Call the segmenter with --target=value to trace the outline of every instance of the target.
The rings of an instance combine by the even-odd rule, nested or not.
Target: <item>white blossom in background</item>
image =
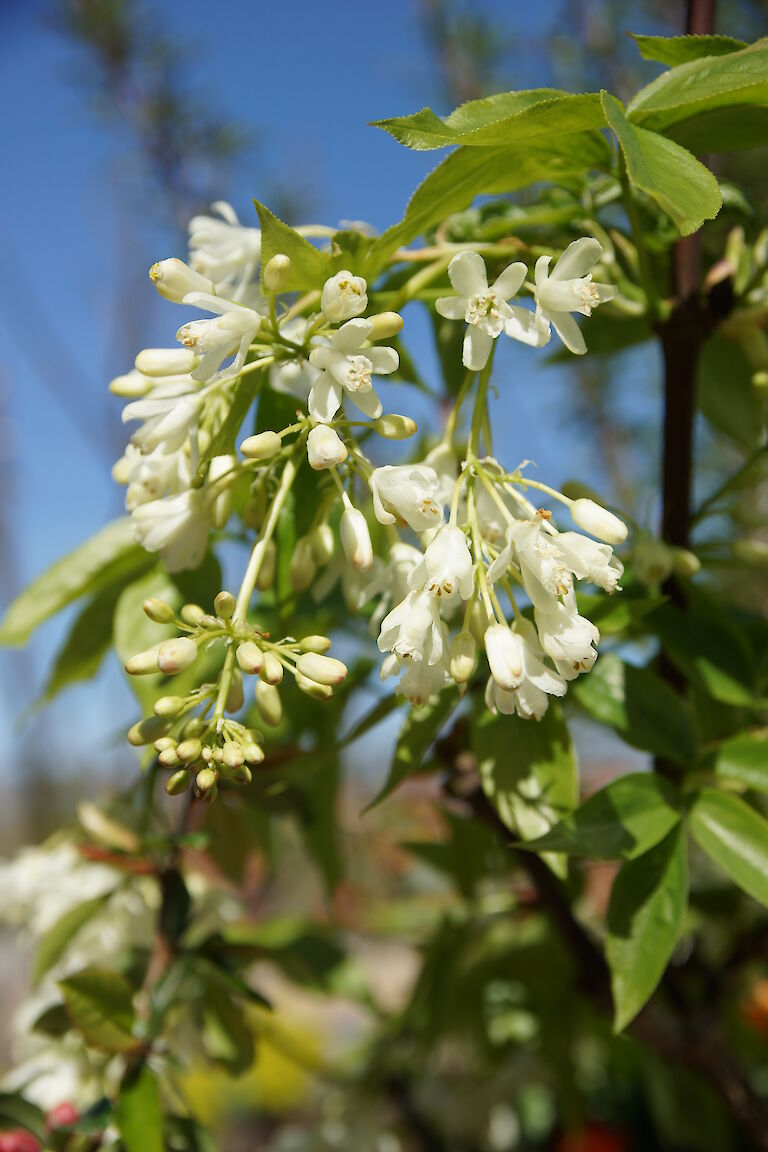
[[[576,355],[586,353],[586,343],[580,328],[571,314],[575,312],[588,317],[596,306],[614,298],[618,292],[616,286],[593,282],[589,269],[600,260],[603,250],[599,242],[591,237],[584,237],[570,244],[560,257],[551,273],[549,267],[552,257],[544,255],[537,260],[535,268],[536,300],[536,317],[548,333],[551,325],[567,348]]]
[[[167,453],[176,451],[181,448],[198,422],[203,405],[203,398],[195,391],[197,384],[189,377],[169,378],[154,389],[148,396],[130,403],[123,408],[122,422],[142,421],[142,426],[131,435],[131,442],[144,453],[160,447]]]
[[[188,489],[175,495],[141,504],[133,510],[131,517],[134,540],[148,551],[159,553],[169,571],[173,572],[198,567],[205,554],[212,520],[206,494],[203,489]]]
[[[223,200],[212,204],[211,210],[215,215],[197,215],[189,223],[189,252],[191,267],[214,283],[217,293],[254,308],[263,307],[264,301],[257,283],[261,253],[261,233],[259,229],[241,225],[233,208]]]
[[[341,405],[344,394],[369,418],[374,419],[381,415],[382,407],[373,387],[372,376],[392,373],[398,368],[399,360],[397,352],[388,347],[363,346],[373,330],[372,322],[359,318],[346,321],[330,338],[318,337],[317,344],[310,353],[310,364],[321,371],[309,394],[309,411],[314,419],[326,423],[332,420]]]

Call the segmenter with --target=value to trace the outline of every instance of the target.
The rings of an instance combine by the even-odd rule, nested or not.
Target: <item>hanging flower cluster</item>
[[[238,596],[221,591],[211,612],[189,603],[178,611],[159,600],[144,605],[151,619],[175,626],[178,635],[127,661],[128,673],[175,675],[193,666],[202,652],[218,645],[224,660],[215,678],[180,695],[160,695],[152,715],[130,730],[132,743],[153,745],[170,774],[166,790],[214,796],[221,779],[245,784],[264,756],[263,734],[234,718],[244,705],[243,678],[254,677],[257,713],[266,727],[281,723],[280,685],[287,672],[307,695],[323,700],[346,675],[346,666],[326,654],[331,642],[325,635],[275,641],[249,617],[255,590],[267,591],[275,579],[277,521],[303,463],[319,474],[311,529],[295,541],[289,569],[290,586],[322,600],[338,580],[353,611],[377,602],[372,620],[384,658],[381,678],[398,677],[397,692],[421,704],[452,684],[465,691],[482,649],[488,666],[486,701],[491,710],[541,719],[551,696],[564,696],[568,681],[593,667],[599,631],[578,610],[574,582],[584,580],[613,593],[623,570],[611,547],[626,538],[625,524],[590,499],[572,499],[493,458],[487,397],[496,339],[502,334],[535,348],[547,344],[553,327],[569,350],[580,354],[587,346],[572,313],[587,316],[617,290],[591,278],[603,248],[590,236],[572,242],[549,271],[551,256],[539,256],[532,285],[524,262],[509,264],[490,284],[484,260],[477,251],[461,250],[445,263],[454,294],[435,300],[438,314],[467,324],[462,357],[467,374],[442,438],[421,462],[375,466],[364,449],[367,434],[400,441],[417,431],[409,416],[383,412],[376,381],[399,370],[399,353],[390,343],[404,325],[397,312],[369,312],[369,284],[344,268],[299,300],[285,293],[292,272],[289,256],[275,254],[260,271],[261,233],[241,225],[228,205],[219,204],[214,215],[191,221],[189,264],[173,258],[154,265],[149,276],[164,298],[210,314],[179,327],[177,348],[143,350],[130,373],[112,382],[111,390],[129,400],[122,418],[138,425],[113,475],[124,485],[135,538],[173,572],[200,565],[212,530],[222,530],[231,514],[233,488],[244,480],[251,492],[243,521],[259,530]],[[290,394],[297,402],[296,419],[284,428],[259,428],[233,451],[235,399],[250,376],[254,387]],[[531,502],[532,491],[567,506],[578,531],[558,531],[548,509]],[[458,450],[456,432],[469,397],[474,401],[466,449]],[[533,296],[533,309],[512,301],[524,286]]]

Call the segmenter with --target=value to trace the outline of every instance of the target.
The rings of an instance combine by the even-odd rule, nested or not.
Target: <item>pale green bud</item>
[[[181,762],[176,748],[165,748],[159,753],[158,758],[159,762],[163,767],[170,768],[176,768]]]
[[[253,529],[258,530],[261,528],[266,514],[266,492],[263,484],[260,484],[252,494],[250,499],[246,505],[243,514],[243,519],[246,526]]]
[[[450,674],[455,683],[462,685],[468,682],[474,670],[476,658],[476,646],[474,638],[470,632],[461,631],[453,639],[450,649]]]
[[[125,399],[136,399],[147,395],[156,382],[135,370],[115,378],[109,384],[109,390],[112,394]]]
[[[390,338],[398,334],[402,329],[404,325],[404,321],[400,313],[389,311],[376,314],[368,318],[373,327],[368,340],[375,341]]]
[[[209,631],[218,629],[220,627],[220,623],[216,616],[208,613],[205,613],[199,622],[199,626],[204,629]]]
[[[176,751],[179,760],[185,763],[191,763],[200,759],[202,752],[202,742],[197,738],[189,738],[184,740],[177,746]]]
[[[233,673],[229,688],[225,705],[226,710],[231,713],[235,713],[241,709],[244,703],[243,681],[239,670],[235,669]]]
[[[621,543],[626,539],[628,530],[626,524],[612,513],[591,499],[578,498],[570,506],[571,515],[575,523],[585,531],[609,544],[616,545]]]
[[[261,563],[257,580],[257,588],[261,591],[265,591],[271,588],[274,582],[277,562],[277,548],[274,540],[270,539],[267,543],[263,551]]]
[[[244,757],[246,762],[253,765],[257,765],[263,762],[265,754],[261,746],[255,742],[247,742],[243,748]]]
[[[289,566],[289,583],[294,590],[300,592],[306,590],[312,582],[316,573],[316,567],[313,555],[311,541],[309,535],[303,535],[296,542]]]
[[[687,549],[676,547],[672,549],[672,565],[674,573],[679,577],[688,578],[692,577],[698,573],[701,569],[701,563],[698,558],[694,553]]]
[[[153,709],[155,715],[163,717],[174,718],[179,714],[184,707],[186,702],[185,699],[179,696],[163,696],[156,700]]]
[[[216,788],[218,777],[217,772],[211,768],[204,768],[197,774],[196,781],[196,787],[201,796],[209,796],[212,791]]]
[[[205,721],[199,715],[191,718],[184,726],[181,733],[183,739],[193,738],[201,735],[205,730],[207,726]]]
[[[236,653],[236,659],[241,670],[247,674],[259,674],[264,664],[264,657],[262,652],[258,645],[252,641],[246,641],[238,646]]]
[[[154,748],[159,753],[169,749],[175,749],[177,745],[177,742],[175,738],[168,736],[162,736],[154,741]]]
[[[147,717],[133,725],[129,730],[127,736],[128,742],[134,746],[140,746],[152,744],[159,738],[167,734],[171,726],[171,722],[165,718],[152,716]]]
[[[328,563],[334,554],[335,546],[334,534],[329,524],[324,522],[318,525],[311,531],[310,536],[312,555],[317,566],[321,567]]]
[[[176,303],[182,303],[186,295],[193,292],[199,292],[211,295],[216,295],[215,284],[178,258],[170,258],[154,263],[149,272],[149,277],[161,296]]]
[[[214,607],[218,616],[226,620],[231,619],[236,606],[236,600],[232,593],[222,590],[217,595],[214,600]]]
[[[186,374],[192,371],[198,364],[198,357],[189,349],[179,347],[166,349],[145,349],[138,354],[135,360],[135,367],[140,373],[152,377],[161,377],[172,375]]]
[[[482,646],[484,643],[485,632],[490,622],[482,597],[478,597],[473,600],[470,610],[469,624],[471,633],[478,645]]]
[[[768,542],[758,539],[746,538],[734,541],[732,548],[735,559],[744,563],[759,566],[768,566]]]
[[[283,665],[276,655],[271,652],[264,653],[263,666],[260,673],[260,680],[269,685],[274,685],[278,684],[282,681],[284,674],[284,670]]]
[[[165,789],[168,795],[174,796],[179,795],[188,789],[191,781],[191,774],[188,769],[184,768],[174,773],[170,776],[165,785]]]
[[[247,458],[255,460],[266,460],[277,454],[281,448],[281,438],[276,432],[268,430],[246,438],[240,445],[241,452]]]
[[[253,779],[251,770],[246,764],[242,764],[230,769],[230,778],[236,783],[244,785],[249,785]]]
[[[197,627],[206,614],[204,610],[200,605],[189,603],[182,606],[180,613],[181,619],[187,624],[193,627]]]
[[[330,686],[340,684],[347,675],[348,669],[344,663],[334,658],[314,652],[306,652],[298,658],[296,666],[299,673],[309,679],[319,684]]]
[[[238,768],[243,764],[245,759],[242,747],[239,744],[232,741],[227,741],[223,747],[223,762],[229,769]]]
[[[144,675],[158,672],[158,666],[159,645],[158,647],[138,653],[128,659],[124,666],[127,673],[131,675]]]
[[[256,684],[255,693],[256,703],[264,723],[271,727],[275,727],[280,724],[282,717],[282,706],[279,693],[276,687],[260,679]]]
[[[157,598],[150,598],[143,602],[143,610],[147,617],[153,621],[160,624],[173,622],[175,618],[175,614],[173,608],[165,602]]]
[[[299,642],[299,646],[302,652],[324,654],[331,648],[331,641],[329,637],[320,635],[312,635],[304,638]]]
[[[333,694],[332,687],[317,682],[311,679],[299,672],[296,673],[296,683],[298,688],[303,692],[312,698],[318,700],[328,700]]]
[[[393,414],[385,414],[372,423],[373,430],[381,436],[388,439],[399,440],[409,438],[417,432],[417,423],[412,419],[403,415]]]
[[[291,267],[291,261],[289,255],[278,253],[271,257],[264,268],[263,277],[265,287],[271,292],[281,292],[288,283]]]
[[[235,479],[235,474],[233,470],[237,464],[237,458],[232,455],[217,455],[211,461],[207,476],[208,491],[210,512],[213,526],[220,529],[226,525],[231,511],[232,501],[232,485]]]
[[[662,583],[668,578],[672,571],[672,550],[662,541],[649,536],[641,536],[636,543],[633,556],[635,573],[639,581],[646,585],[654,585]]]
[[[194,641],[187,637],[180,637],[163,642],[158,649],[157,661],[160,671],[167,675],[173,675],[186,669],[196,660],[198,652],[197,646]]]

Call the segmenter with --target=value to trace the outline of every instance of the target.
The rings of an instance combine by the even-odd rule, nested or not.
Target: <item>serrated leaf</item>
[[[652,995],[660,980],[683,930],[688,892],[686,838],[681,824],[658,844],[640,856],[624,863],[613,884],[607,915],[606,957],[609,965],[615,1010],[614,1028],[617,1032],[626,1027]]]
[[[87,594],[94,595],[106,587],[129,579],[155,562],[133,540],[130,518],[124,517],[107,525],[82,545],[56,562],[25,589],[8,608],[0,625],[0,646],[18,646],[23,645],[38,626],[72,602]]]
[[[654,61],[673,67],[699,58],[724,55],[747,47],[747,42],[727,36],[715,35],[686,35],[667,37],[632,34],[643,59]]]
[[[569,693],[594,720],[612,727],[631,745],[676,762],[686,763],[694,756],[695,736],[690,711],[681,697],[652,671],[626,664],[614,653],[603,654],[589,675],[580,678],[571,685]]]
[[[158,1082],[154,1071],[144,1062],[134,1074],[123,1080],[116,1108],[116,1122],[126,1152],[164,1152],[166,1146],[163,1130],[163,1119]]]
[[[561,851],[574,856],[605,860],[634,859],[661,841],[681,821],[681,811],[676,790],[670,782],[653,773],[632,773],[618,778],[585,800],[580,807],[563,819],[544,836],[521,846],[536,851]]]
[[[384,786],[363,811],[367,813],[391,795],[407,777],[417,772],[421,767],[428,750],[448,717],[458,703],[455,693],[445,689],[433,700],[424,705],[412,707],[405,720],[396,744],[393,760]]]
[[[737,796],[705,788],[696,795],[689,810],[689,824],[693,837],[706,854],[743,890],[764,906],[768,906],[768,820]]]
[[[706,219],[714,218],[720,210],[722,202],[717,180],[707,168],[684,148],[656,132],[647,130],[629,121],[619,100],[603,92],[603,105],[608,123],[616,136],[622,151],[629,179],[634,186],[652,198],[671,218],[683,236],[698,230]]]
[[[282,221],[258,200],[254,200],[261,226],[261,273],[273,255],[281,253],[287,255],[291,261],[291,267],[285,287],[286,291],[297,290],[320,289],[327,278],[331,275],[332,259],[330,252],[322,252],[296,231]]]
[[[125,978],[108,968],[95,966],[86,968],[58,983],[66,1009],[73,1024],[81,1033],[90,1046],[114,1053],[131,1051],[137,1047],[138,1042],[132,1031],[134,1019],[133,1008],[133,990]]]
[[[71,941],[83,926],[91,920],[105,905],[111,894],[104,894],[77,905],[59,918],[43,936],[39,943],[35,959],[33,980],[37,982],[59,959]]]
[[[747,788],[751,788],[763,792],[768,792],[768,727],[756,731],[739,735],[722,743],[715,754],[713,768],[716,775],[721,778],[738,782]]]

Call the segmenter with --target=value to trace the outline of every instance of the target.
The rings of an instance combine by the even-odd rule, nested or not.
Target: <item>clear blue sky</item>
[[[4,265],[0,282],[0,451],[12,548],[5,556],[9,579],[19,587],[120,510],[107,470],[123,439],[118,402],[106,396],[108,379],[129,368],[134,348],[171,341],[178,321],[173,309],[154,295],[145,273],[153,260],[172,254],[170,239],[151,224],[152,206],[138,201],[132,179],[136,158],[132,137],[95,116],[77,76],[84,60],[45,18],[44,3],[6,1],[0,19],[0,102],[6,172],[0,187],[0,242]],[[212,6],[199,0],[166,0],[150,6],[164,25],[191,46],[191,82],[223,115],[256,124],[261,142],[237,175],[234,202],[246,219],[252,195],[264,195],[277,178],[312,195],[317,220],[366,219],[381,229],[399,217],[413,188],[435,162],[435,155],[409,153],[366,122],[410,111],[435,100],[435,85],[414,4],[407,0],[386,4],[319,4],[305,0],[286,5],[230,0]],[[594,467],[564,423],[568,371],[542,368],[526,349],[509,349],[501,363],[500,380],[507,393],[498,411],[503,457],[513,464],[527,456],[537,461],[541,478],[557,484],[574,475],[595,481]],[[100,689],[75,690],[49,721],[58,728],[67,715],[93,711],[109,698],[108,716],[119,722],[131,712],[113,673]],[[484,7],[498,11],[499,28],[523,37],[542,34],[558,9],[554,2],[526,5],[490,0]],[[39,685],[46,657],[62,637],[61,623],[48,626],[33,646],[30,686]],[[515,87],[547,82],[532,55]],[[435,364],[417,323],[416,348],[432,372]],[[7,695],[10,713],[30,696],[24,687]],[[93,422],[103,430],[97,447],[87,447],[87,430]],[[3,657],[5,669],[16,680],[17,656]]]

